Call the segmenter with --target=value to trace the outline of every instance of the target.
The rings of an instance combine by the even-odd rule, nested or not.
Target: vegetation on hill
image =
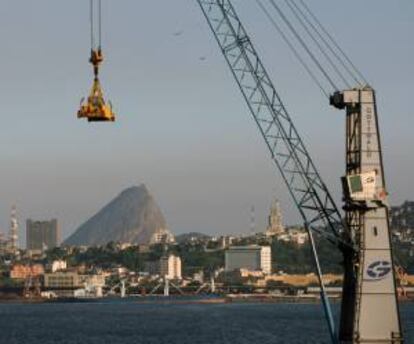
[[[78,248],[74,248],[70,251],[62,248],[56,248],[47,252],[47,258],[42,262],[47,263],[57,259],[66,259],[71,267],[82,265],[106,269],[113,267],[123,266],[132,271],[144,271],[146,261],[158,261],[164,254],[173,253],[181,257],[183,270],[183,274],[187,276],[202,270],[206,273],[216,270],[224,266],[224,250],[219,248],[211,249],[208,244],[185,242],[166,247],[162,245],[153,245],[149,251],[140,251],[139,246],[132,246],[122,250],[114,243],[98,247],[91,247],[83,251]],[[300,246],[291,242],[275,241],[270,243],[272,250],[272,265],[275,272],[281,271],[292,274],[303,274],[314,272],[314,265],[310,245],[306,244]],[[342,273],[341,265],[342,259],[340,251],[324,240],[317,240],[319,258],[324,273]],[[394,251],[396,258],[396,262],[409,272],[413,273],[414,259],[412,247],[400,244],[395,244]]]

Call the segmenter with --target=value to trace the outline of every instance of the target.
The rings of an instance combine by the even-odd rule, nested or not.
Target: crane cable
[[[306,24],[306,19],[305,17],[305,21],[301,18],[300,13],[302,13],[296,9],[298,8],[293,6],[292,7],[292,3],[296,6],[296,5],[293,1],[289,0],[285,0],[286,3],[298,21],[315,44],[333,69],[348,88],[352,88],[350,84],[337,66],[324,48]]]
[[[335,91],[339,90],[337,86],[327,72],[323,67],[319,60],[318,60],[304,40],[300,35],[293,25],[289,20],[281,9],[275,2],[274,0],[270,0],[271,4],[285,23],[302,46],[303,48],[308,54],[317,67]]]
[[[97,16],[95,14],[95,0],[91,0],[90,1],[90,24],[91,46],[91,50],[94,50],[96,48],[95,35],[96,28],[95,27],[95,22],[96,16],[97,17],[98,27],[98,33],[97,31],[98,37],[97,41],[98,45],[97,48],[101,50],[102,44],[102,9],[101,0],[96,0],[97,2],[97,6],[98,12]]]
[[[320,31],[315,25],[312,21],[300,7],[295,0],[290,0],[292,4],[297,10],[305,21],[312,29],[324,44],[331,53],[336,59],[351,78],[358,84],[362,87],[362,82],[354,72],[347,64],[344,60],[327,40]],[[316,16],[314,20],[317,20]]]
[[[321,30],[324,33],[334,46],[340,53],[350,66],[363,82],[367,85],[369,84],[367,80],[363,74],[360,71],[349,57],[340,46],[329,32],[322,24],[318,18],[316,16],[310,9],[303,0],[299,0],[303,7],[305,8],[306,12],[310,15],[317,25]],[[360,83],[359,80],[358,83]]]
[[[102,44],[102,7],[101,0],[98,0],[98,6],[99,24],[99,47],[101,50]]]
[[[311,78],[319,88],[324,95],[329,99],[329,94],[322,85],[322,84],[317,77],[313,72],[306,62],[281,28],[270,14],[266,7],[258,0],[255,0],[257,4],[271,23],[276,30],[278,31],[282,38],[291,50],[295,56]]]
[[[90,32],[91,46],[91,50],[93,50],[95,45],[94,42],[94,10],[93,12],[94,7],[93,0],[90,0]]]

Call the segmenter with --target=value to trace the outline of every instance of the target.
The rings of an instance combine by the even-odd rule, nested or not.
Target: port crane
[[[322,291],[321,296],[326,314],[332,342],[344,344],[381,343],[398,344],[403,343],[397,297],[394,267],[388,219],[388,207],[380,138],[375,92],[368,84],[359,83],[354,87],[349,86],[343,91],[338,90],[321,64],[308,49],[302,38],[288,20],[274,0],[269,1],[298,40],[305,48],[322,73],[334,87],[334,92],[330,98],[330,104],[336,108],[346,111],[346,164],[345,175],[342,179],[345,217],[343,218],[298,132],[234,7],[231,0],[197,0],[223,55],[271,154],[272,159],[280,173],[299,211],[309,236],[316,268]],[[338,248],[343,254],[344,282],[339,331],[336,330],[329,304],[322,282],[322,274],[314,238],[315,233],[323,236]],[[323,28],[303,1],[286,0],[287,4],[310,33],[316,27]],[[269,16],[276,28],[280,28],[273,17]],[[307,10],[314,21],[303,15]],[[263,10],[263,3],[257,1]]]
[[[299,42],[334,90],[329,103],[337,109],[346,110],[346,164],[345,175],[342,179],[345,219],[341,214],[315,165],[290,116],[230,0],[197,0],[247,104],[271,154],[272,159],[280,173],[299,211],[309,236],[316,270],[321,287],[321,294],[332,342],[345,344],[380,343],[399,344],[403,342],[398,306],[395,275],[388,219],[387,191],[385,182],[375,92],[367,82],[361,84],[355,75],[351,74],[357,85],[353,88],[323,48],[324,44],[337,59],[339,54],[329,45],[328,38],[343,55],[346,61],[339,58],[340,64],[349,72],[346,62],[361,76],[359,72],[302,0],[285,0],[295,17],[339,76],[347,86],[343,92],[339,90],[329,75],[298,32],[274,0],[268,0],[281,19]],[[322,281],[322,271],[313,234],[322,235],[340,250],[343,256],[344,281],[339,333],[336,329],[329,303]],[[115,121],[111,104],[106,105],[98,77],[100,65],[103,61],[101,42],[101,0],[97,0],[98,14],[98,45],[95,44],[95,0],[90,0],[91,26],[91,61],[94,71],[94,80],[92,89],[86,103],[81,105],[78,116],[93,121]],[[296,56],[323,92],[327,93],[261,1],[256,1],[293,51]]]

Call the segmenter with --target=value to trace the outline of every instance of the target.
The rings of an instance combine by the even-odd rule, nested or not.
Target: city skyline
[[[161,0],[137,4],[131,0],[118,7],[104,1],[105,30],[104,48],[107,58],[102,68],[102,82],[105,93],[114,104],[120,120],[113,126],[87,124],[76,120],[76,110],[80,99],[90,87],[91,71],[87,61],[89,51],[87,5],[81,0],[58,4],[48,0],[32,4],[10,0],[0,16],[4,29],[0,34],[4,49],[0,71],[3,75],[0,86],[4,98],[2,116],[5,123],[0,136],[2,174],[0,208],[0,227],[7,234],[11,204],[17,204],[21,227],[26,218],[58,218],[62,226],[62,239],[66,237],[124,187],[145,183],[156,197],[172,231],[178,234],[195,230],[209,234],[249,233],[250,207],[255,206],[258,229],[264,227],[270,202],[276,196],[280,199],[285,220],[289,225],[301,222],[278,173],[274,168],[258,132],[195,3],[182,0],[170,3]],[[406,44],[413,29],[414,4],[401,0],[398,7],[385,1],[377,1],[373,12],[372,0],[360,5],[367,10],[356,12],[346,4],[327,4],[317,0],[313,8],[365,73],[378,91],[386,173],[392,204],[399,204],[414,195],[409,171],[414,168],[408,147],[411,143],[412,114],[406,105],[413,75],[414,48]],[[292,55],[259,14],[250,15],[252,4],[235,2],[262,56],[320,171],[340,205],[340,177],[344,171],[343,148],[344,115],[332,108],[293,59]],[[145,30],[153,25],[151,17],[160,19],[149,38]],[[354,18],[353,31],[349,30],[349,17]],[[374,25],[385,19],[388,25]],[[356,31],[359,37],[358,42],[353,39]],[[388,67],[390,59],[395,67]],[[11,39],[8,32],[16,33]]]
[[[0,237],[7,241],[12,240],[12,236],[16,238],[17,248],[22,249],[27,248],[28,242],[28,232],[32,229],[28,229],[33,225],[40,226],[48,226],[54,222],[58,232],[57,239],[57,246],[61,246],[67,238],[60,238],[60,225],[58,225],[58,219],[23,219],[25,220],[19,219],[16,205],[12,205],[9,222],[10,227],[5,230],[0,229]],[[251,226],[249,233],[242,232],[238,233],[223,233],[219,232],[215,233],[211,233],[208,235],[219,237],[225,235],[230,235],[239,236],[250,235],[256,233],[263,233],[267,236],[271,236],[285,231],[285,226],[280,209],[279,201],[275,198],[268,207],[268,212],[262,229],[261,220],[259,221],[260,225],[257,225],[255,220],[255,229],[254,233],[251,232],[252,228]],[[166,235],[167,241],[175,242],[167,238],[174,237],[175,235],[186,234],[193,232],[203,234],[207,234],[195,230],[190,232],[174,233],[168,228],[161,228],[157,231],[154,234],[150,241],[150,244],[161,242]],[[85,223],[92,218],[96,217],[97,214],[93,214],[83,222]],[[296,228],[297,224],[287,224],[286,228],[292,227]],[[105,209],[110,204],[108,203],[101,210]],[[121,241],[120,243],[129,243]],[[12,227],[14,231],[12,235]]]

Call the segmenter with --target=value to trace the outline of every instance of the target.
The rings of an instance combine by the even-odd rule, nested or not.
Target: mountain
[[[135,244],[148,244],[154,233],[167,228],[165,219],[160,209],[144,184],[143,185],[131,187],[123,191],[119,195],[83,224],[64,242],[64,245],[75,246],[86,245],[84,246],[104,245],[111,241],[116,242],[129,242]]]

